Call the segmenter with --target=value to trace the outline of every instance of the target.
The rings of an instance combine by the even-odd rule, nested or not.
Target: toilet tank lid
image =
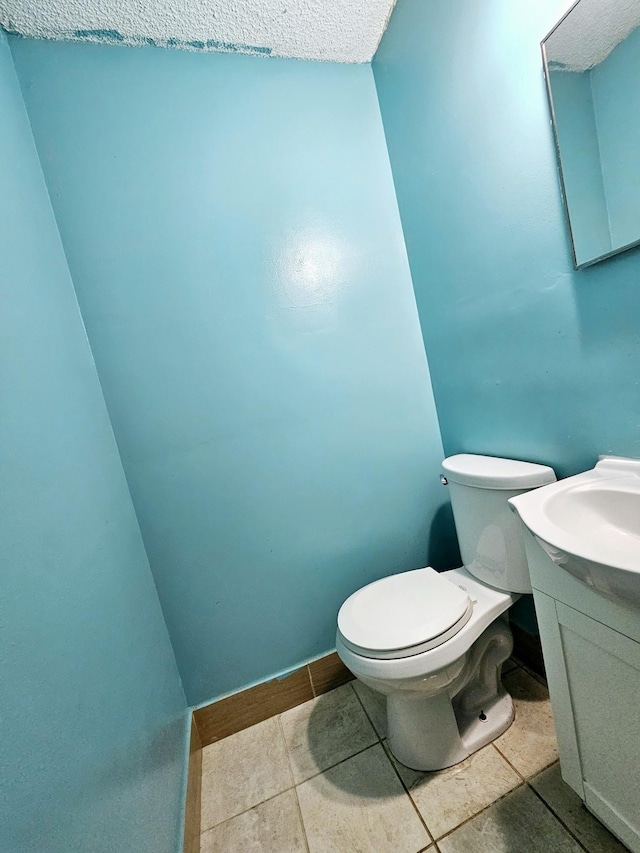
[[[442,469],[448,480],[459,484],[490,489],[501,489],[508,490],[533,488],[556,482],[556,475],[552,468],[544,465],[517,460],[470,454],[458,454],[445,459],[442,464]]]

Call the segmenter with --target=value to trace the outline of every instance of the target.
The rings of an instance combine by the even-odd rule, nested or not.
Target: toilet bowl
[[[512,638],[507,619],[507,610],[523,593],[531,591],[526,560],[517,521],[508,508],[507,498],[556,480],[554,472],[546,466],[512,460],[462,454],[443,461],[444,482],[449,488],[464,567],[441,573],[427,567],[384,577],[351,594],[339,611],[336,647],[340,658],[359,680],[387,697],[388,737],[391,751],[401,763],[418,770],[438,770],[460,762],[502,734],[514,720],[513,701],[501,683],[501,667],[512,652]]]

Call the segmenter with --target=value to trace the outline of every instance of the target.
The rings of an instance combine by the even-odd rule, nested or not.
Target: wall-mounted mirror
[[[640,0],[579,0],[541,43],[566,209],[569,220],[575,267],[582,268],[640,243]]]

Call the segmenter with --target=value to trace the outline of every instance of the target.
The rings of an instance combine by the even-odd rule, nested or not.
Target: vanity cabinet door
[[[565,663],[561,632],[556,607],[557,601],[550,596],[541,592],[534,587],[533,591],[548,684],[558,745],[562,776],[565,782],[570,785],[584,802],[585,797],[582,774],[571,696]]]
[[[557,623],[581,770],[585,804],[633,851],[640,851],[640,644],[556,600]]]

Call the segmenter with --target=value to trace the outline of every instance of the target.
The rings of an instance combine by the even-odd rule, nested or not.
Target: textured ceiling
[[[613,49],[640,25],[640,3],[636,0],[580,0],[560,25],[546,41],[547,58],[551,66],[561,70],[582,72],[596,66],[606,58]]]
[[[368,62],[372,59],[396,0],[0,0],[0,24],[7,30],[31,37],[129,44],[150,44],[194,50],[220,51],[354,63]]]

